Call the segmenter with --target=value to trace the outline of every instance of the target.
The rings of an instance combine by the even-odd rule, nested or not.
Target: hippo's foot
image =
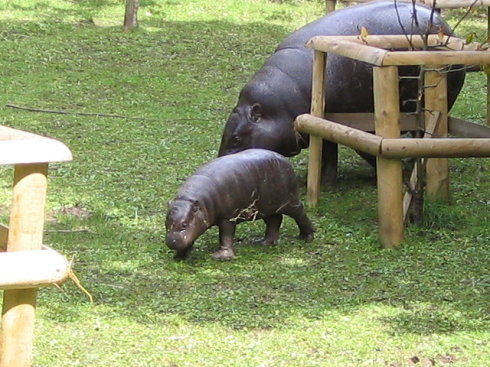
[[[304,232],[300,233],[299,238],[300,239],[305,241],[306,242],[312,242],[314,238],[314,232],[312,231],[310,232]]]
[[[255,241],[253,242],[259,245],[268,246],[274,246],[278,244],[278,240],[277,239],[273,239],[263,238]]]
[[[234,250],[231,248],[221,248],[213,254],[212,257],[217,260],[230,260],[234,258],[235,256]]]

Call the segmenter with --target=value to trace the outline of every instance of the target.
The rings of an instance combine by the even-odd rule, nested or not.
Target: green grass
[[[405,244],[398,250],[381,250],[377,236],[376,190],[373,170],[348,149],[342,149],[338,187],[323,191],[318,207],[308,211],[318,229],[314,243],[306,244],[296,239],[297,231],[292,220],[285,218],[278,247],[261,247],[251,243],[265,229],[261,222],[240,224],[237,231],[237,259],[230,262],[216,262],[209,256],[218,244],[216,227],[199,238],[188,262],[175,262],[164,244],[166,202],[172,198],[182,181],[203,163],[216,156],[222,129],[243,85],[289,32],[322,14],[324,1],[204,0],[141,1],[140,28],[134,33],[122,33],[123,2],[117,1],[8,0],[0,5],[0,118],[2,124],[59,138],[73,150],[74,162],[51,165],[45,241],[74,260],[74,270],[94,297],[94,304],[70,281],[61,288],[44,288],[40,292],[35,335],[34,366],[112,366],[277,366],[407,366],[416,365],[487,366],[490,362],[490,291],[489,163],[488,159],[451,159],[451,202],[427,203],[424,224],[407,228]],[[485,105],[485,77],[480,73],[471,74],[452,114],[483,124]],[[127,119],[36,113],[7,108],[7,103],[44,109],[124,115]],[[0,170],[0,206],[3,219],[10,204],[11,168]],[[461,33],[484,32],[485,20],[478,16],[462,26]],[[292,159],[299,176],[305,178],[307,151]]]

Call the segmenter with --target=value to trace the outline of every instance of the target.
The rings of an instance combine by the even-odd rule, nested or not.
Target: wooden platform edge
[[[17,289],[34,288],[56,284],[61,284],[68,278],[71,270],[71,263],[60,253],[48,247],[43,247],[43,250],[24,251],[4,252],[0,253],[0,289]]]
[[[58,162],[71,161],[73,158],[72,153],[66,145],[60,141],[52,138],[49,138],[23,131],[4,126],[0,126],[0,165],[21,164],[28,164]]]

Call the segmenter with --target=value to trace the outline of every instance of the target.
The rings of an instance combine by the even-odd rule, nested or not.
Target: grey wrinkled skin
[[[314,228],[307,216],[299,199],[296,176],[292,167],[286,158],[272,151],[260,149],[250,149],[238,153],[218,158],[204,165],[185,181],[174,199],[169,204],[166,221],[166,245],[175,251],[176,258],[182,259],[188,256],[196,239],[213,225],[219,225],[220,247],[213,256],[217,259],[224,260],[233,258],[235,254],[233,243],[236,223],[263,218],[266,224],[265,238],[260,242],[267,245],[277,244],[283,214],[292,217],[296,222],[300,231],[300,237],[306,241],[313,241]]]
[[[309,145],[308,135],[295,133],[293,121],[299,115],[310,111],[313,50],[305,47],[305,43],[315,35],[359,35],[361,27],[365,27],[371,35],[390,34],[405,34],[399,22],[393,1],[379,1],[359,5],[333,12],[299,29],[283,41],[272,55],[241,90],[237,104],[231,113],[225,125],[219,150],[219,156],[233,153],[250,148],[261,148],[273,150],[285,156],[292,156]],[[338,113],[374,112],[372,78],[372,66],[329,53],[328,58],[326,96],[326,111]],[[421,5],[416,6],[418,26],[414,23],[412,2],[397,2],[397,7],[401,22],[408,34],[417,34],[436,33],[442,29],[446,34],[451,34],[450,28],[437,12],[433,14],[433,26],[429,29],[429,20],[431,16],[431,9]],[[400,84],[400,105],[403,112],[414,111],[414,103],[402,103],[417,97],[417,81],[404,79]],[[451,108],[464,82],[465,71],[455,67],[459,71],[453,71],[448,74],[448,107]],[[418,75],[418,67],[404,67],[400,69],[400,75]],[[322,181],[327,177],[323,171]],[[324,154],[329,145],[325,144]]]

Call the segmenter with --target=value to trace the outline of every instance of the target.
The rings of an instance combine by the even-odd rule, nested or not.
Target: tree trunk
[[[137,12],[138,12],[139,4],[139,0],[126,0],[126,5],[124,23],[124,30],[126,31],[130,31],[138,27]]]

